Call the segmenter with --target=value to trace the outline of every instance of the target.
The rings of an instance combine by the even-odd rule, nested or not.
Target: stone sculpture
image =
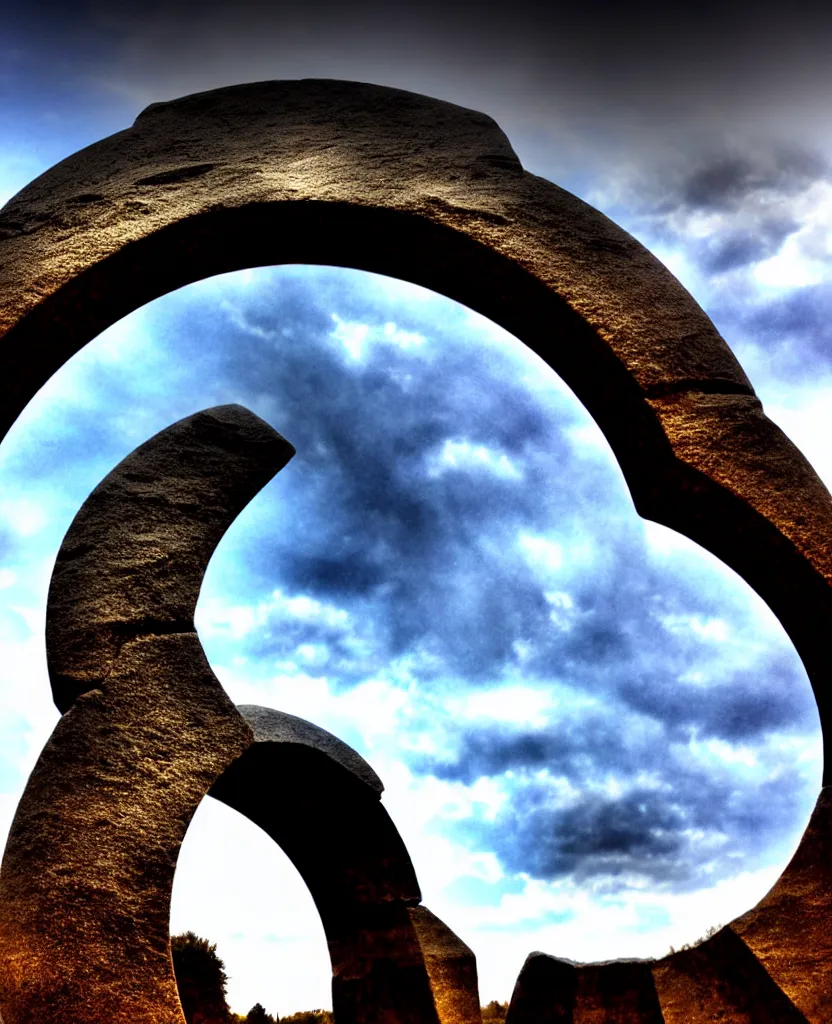
[[[357,83],[309,80],[236,86],[151,106],[127,129],[64,160],[15,196],[0,213],[0,429],[5,431],[40,385],[73,353],[117,318],[169,290],[213,274],[269,263],[327,263],[384,273],[424,285],[478,310],[528,344],[561,375],[595,417],[617,457],[639,513],[691,537],[733,567],[768,603],[785,627],[805,664],[817,701],[825,747],[831,742],[832,672],[826,650],[832,614],[832,498],[801,454],[765,415],[743,371],[706,315],[673,276],[641,245],[586,203],[524,170],[498,126],[485,115],[410,93]],[[655,1020],[657,1000],[665,1024],[797,1020],[826,1024],[832,1017],[832,931],[827,925],[832,890],[829,853],[831,760],[827,756],[823,791],[794,860],[763,902],[700,947],[644,966],[544,967],[534,958],[521,975],[511,1009],[512,1024],[549,1020]],[[74,682],[60,682],[61,702],[72,698]],[[238,746],[251,741],[238,712]],[[14,975],[18,962],[8,951],[4,969]],[[176,647],[171,634],[158,642]]]
[[[326,731],[292,716],[257,707],[235,708],[205,660],[192,620],[202,578],[214,546],[242,508],[293,454],[293,447],[259,418],[237,405],[201,411],[156,435],[120,463],[90,495],[70,527],[55,563],[47,609],[47,653],[54,698],[64,713],[30,777],[11,829],[0,875],[0,1005],[6,1024],[49,1020],[57,1024],[182,1024],[168,936],[170,898],[178,851],[189,821],[208,790],[262,827],[283,847],[307,882],[323,919],[333,966],[333,1002],[338,1021],[443,1024],[476,1024],[479,1010],[473,955],[433,916],[433,929],[463,950],[463,966],[437,948],[407,851],[380,801],[382,782],[357,753]],[[449,1000],[441,991],[451,981],[453,1013],[437,1013]],[[320,845],[320,822],[337,841]]]

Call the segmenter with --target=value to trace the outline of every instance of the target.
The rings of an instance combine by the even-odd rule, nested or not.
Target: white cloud
[[[551,539],[526,533],[521,533],[518,538],[518,544],[532,565],[547,572],[557,572],[563,567],[564,561],[563,545]]]
[[[406,350],[413,347],[420,347],[424,345],[426,341],[425,335],[415,332],[408,331],[401,329],[392,321],[389,321],[384,324],[383,331],[383,335],[386,340],[398,347]]]
[[[731,635],[731,628],[725,620],[717,617],[707,618],[698,615],[678,614],[660,616],[661,623],[668,632],[679,634],[690,632],[708,641],[723,643],[727,641]]]
[[[435,478],[451,470],[458,470],[471,472],[482,471],[504,479],[522,480],[523,473],[505,452],[501,452],[483,445],[476,445],[467,440],[447,439],[439,452],[430,453],[427,458],[428,474],[431,478]]]
[[[444,703],[446,711],[454,720],[506,722],[515,725],[527,725],[533,728],[541,728],[548,724],[550,711],[556,706],[557,702],[551,690],[519,684],[474,690],[457,697],[447,698]]]
[[[332,332],[332,337],[343,345],[353,360],[360,361],[367,343],[371,328],[369,324],[348,322],[343,320],[334,313],[331,316],[336,325]]]
[[[779,250],[772,256],[755,264],[753,271],[755,281],[766,289],[784,291],[820,283],[828,279],[832,268],[832,182],[816,181],[794,198],[784,204],[799,225],[796,231],[786,237]]]
[[[0,516],[9,528],[20,537],[27,538],[42,531],[49,524],[49,515],[44,503],[26,498],[0,500]]]

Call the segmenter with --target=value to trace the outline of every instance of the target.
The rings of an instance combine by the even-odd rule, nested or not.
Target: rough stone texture
[[[239,811],[269,834],[292,860],[310,890],[325,928],[333,970],[333,1007],[338,1024],[479,1024],[480,1016],[475,959],[469,949],[440,920],[419,905],[421,897],[413,866],[398,832],[380,801],[381,783],[363,759],[334,736],[308,722],[271,709],[241,705],[240,711],[255,732],[256,742],[215,781],[211,795]]]
[[[518,976],[507,1013],[506,1024],[572,1024],[577,992],[577,965],[571,961],[554,957],[536,950],[529,954]]]
[[[482,1020],[475,954],[444,923],[424,906],[409,907],[409,914],[422,950],[439,1019],[442,1024],[480,1024]]]
[[[178,850],[192,814],[213,782],[253,741],[253,733],[211,672],[190,618],[214,544],[242,507],[287,462],[292,447],[257,417],[240,407],[220,407],[179,422],[130,454],[94,491],[71,526],[58,557],[47,613],[50,664],[59,704],[68,708],[45,747],[30,778],[13,821],[0,873],[0,1007],[6,1024],[183,1024],[169,949],[169,901]]]
[[[536,952],[529,955],[518,978],[509,1008],[506,1024],[665,1024],[652,977],[653,960],[620,960],[591,964],[580,964]]]
[[[0,211],[0,428],[5,431],[42,383],[75,351],[115,320],[152,298],[199,278],[244,267],[291,262],[343,265],[401,277],[455,298],[494,320],[538,352],[570,385],[603,429],[622,467],[638,511],[693,538],[737,570],[775,610],[804,661],[817,698],[825,745],[832,743],[832,664],[827,655],[832,609],[832,499],[802,455],[765,416],[744,374],[704,312],[666,269],[636,241],[578,198],[523,170],[502,131],[485,115],[409,93],[356,83],[308,80],[250,84],[152,105],[129,128],[74,155],[33,181]],[[765,1010],[742,1001],[736,982],[763,986],[775,977],[811,1021],[829,1021],[825,974],[829,953],[822,923],[829,887],[819,846],[824,828],[806,835],[789,881],[717,940],[653,967],[666,1020],[774,1021],[799,1012],[783,993],[765,998]],[[56,697],[63,707],[106,675],[122,637],[122,610],[102,608],[94,664],[84,660],[69,631],[59,643],[67,678],[57,680]],[[778,942],[793,951],[801,933],[807,941],[799,955],[777,954]],[[825,784],[832,782],[832,756],[826,751]],[[793,935],[781,914],[799,922]],[[376,951],[356,959],[370,964]]]
[[[254,705],[239,705],[238,709],[245,717],[257,742],[293,744],[309,748],[322,754],[351,773],[379,795],[384,791],[383,783],[369,764],[353,749],[337,737],[320,727],[293,715]]]
[[[251,731],[214,679],[195,633],[130,640],[124,647],[103,688],[84,693],[58,723],[31,776],[14,819],[0,873],[0,1005],[5,1024],[183,1024],[169,952],[169,902],[178,851],[189,822],[202,797],[220,772],[251,743]]]
[[[755,908],[731,923],[730,930],[740,937],[761,963],[767,972],[811,1024],[828,1024],[832,1019],[832,856],[832,787],[825,787],[820,794],[811,821],[793,858],[773,888]]]
[[[642,960],[616,960],[603,963],[583,965],[577,968],[577,986],[574,1024],[663,1024],[663,1019],[651,972],[652,962]]]
[[[653,974],[663,1013],[665,1024],[796,1024],[806,1024],[806,1019],[775,983],[745,943],[727,926],[706,942],[693,948],[672,955],[654,965]]]
[[[72,523],[58,554],[49,589],[46,632],[48,665],[55,701],[61,711],[67,710],[77,696],[105,680],[124,642],[138,635],[195,632],[193,616],[205,569],[216,544],[242,509],[294,454],[294,448],[265,422],[241,406],[228,405],[196,413],[161,432],[130,453],[92,492]]]

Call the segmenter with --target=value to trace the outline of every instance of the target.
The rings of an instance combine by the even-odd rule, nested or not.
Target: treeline
[[[217,946],[189,931],[171,938],[173,963],[180,999],[187,1024],[334,1024],[333,1013],[322,1009],[308,1010],[281,1017],[270,1013],[258,1002],[244,1015],[233,1013],[228,1006],[226,997],[227,977],[224,964],[215,951]],[[482,1008],[483,1021],[494,1024],[505,1020],[508,1004],[493,1001]]]

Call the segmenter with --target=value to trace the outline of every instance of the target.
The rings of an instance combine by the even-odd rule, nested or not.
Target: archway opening
[[[241,515],[219,547],[205,578],[197,627],[215,671],[235,702],[267,704],[306,717],[344,738],[371,762],[387,786],[385,802],[407,842],[428,904],[477,952],[483,1000],[506,1000],[525,954],[535,948],[579,960],[659,955],[752,907],[774,881],[796,845],[821,783],[819,727],[811,689],[796,654],[776,620],[746,584],[695,544],[637,518],[616,462],[597,427],[552,370],[506,332],[447,298],[389,278],[328,267],[287,266],[213,277],[157,300],[120,321],[75,356],[33,400],[0,449],[6,492],[26,495],[3,509],[11,574],[7,620],[44,605],[50,558],[85,495],[119,458],[157,430],[201,407],[237,400],[265,418],[297,445],[298,457]],[[179,901],[176,930],[201,927],[187,909],[225,896],[204,891]],[[253,992],[236,996],[235,1010],[263,999]],[[239,941],[216,934],[205,937],[230,951]],[[220,844],[202,841],[206,867]],[[320,926],[312,913],[306,943]]]
[[[200,806],[189,827],[178,861],[171,910],[171,935],[192,931],[217,945],[216,953],[224,963],[227,976],[227,1001],[231,1012],[244,1016],[257,1002],[276,1020],[304,1010],[332,1007],[329,989],[331,970],[325,935],[308,888],[289,859],[264,831],[236,811],[213,799],[205,799]]]

